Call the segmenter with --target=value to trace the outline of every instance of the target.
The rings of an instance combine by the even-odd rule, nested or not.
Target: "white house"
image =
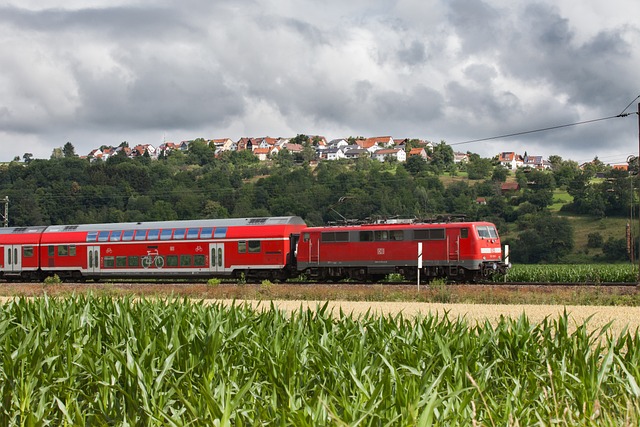
[[[389,158],[394,158],[398,160],[396,161],[402,162],[406,162],[406,152],[401,149],[382,149],[376,151],[373,156],[379,161],[383,162]]]

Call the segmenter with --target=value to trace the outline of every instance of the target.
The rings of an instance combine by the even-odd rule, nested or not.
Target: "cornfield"
[[[468,324],[465,320],[439,316],[408,318],[401,315],[378,317],[368,314],[355,318],[342,313],[331,315],[326,306],[286,314],[270,306],[257,311],[247,306],[196,303],[185,300],[156,300],[79,296],[62,299],[17,299],[4,305],[0,313],[0,425],[174,425],[212,425],[216,426],[273,425],[317,426],[328,425],[400,426],[463,425],[637,425],[640,420],[640,338],[627,330],[615,337],[604,328],[594,334],[584,325],[570,325],[567,314],[532,325],[525,316],[515,319],[502,318],[497,324]]]
[[[537,282],[560,283],[595,283],[618,282],[636,282],[638,275],[638,267],[629,265],[603,264],[573,265],[531,265],[515,264],[509,271],[507,277],[509,281],[518,282]],[[497,280],[504,280],[503,277]]]

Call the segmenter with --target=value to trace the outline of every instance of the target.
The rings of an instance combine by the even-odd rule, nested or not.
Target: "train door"
[[[95,273],[100,272],[100,246],[87,246],[87,271],[90,273]]]
[[[320,240],[321,233],[310,233],[308,248],[309,252],[309,258],[310,264],[319,264],[320,260],[320,246],[321,238]]]
[[[210,271],[219,273],[222,272],[231,271],[227,268],[225,268],[225,262],[224,243],[210,243],[209,247],[210,259]]]
[[[22,251],[22,247],[19,245],[7,245],[4,250],[5,260],[5,273],[17,273],[21,272],[22,268],[22,261],[21,257]]]
[[[448,259],[450,263],[457,263],[460,259],[460,229],[456,228],[447,228],[447,237]]]

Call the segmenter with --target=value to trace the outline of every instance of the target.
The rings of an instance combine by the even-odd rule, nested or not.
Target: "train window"
[[[70,245],[69,248],[69,256],[76,256],[76,246],[74,245]]]
[[[122,232],[123,231],[112,231],[110,237],[110,241],[119,241],[121,240]]]
[[[261,250],[261,242],[257,240],[249,240],[248,243],[248,252],[251,253],[259,253]]]
[[[445,229],[416,229],[418,230],[413,230],[414,234],[414,240],[445,240]]]
[[[218,227],[215,229],[214,238],[218,239],[219,238],[225,238],[226,236],[227,231],[227,227]]]
[[[374,232],[375,240],[378,241],[385,241],[389,240],[389,232],[385,230],[378,230]]]
[[[206,259],[205,255],[195,255],[194,258],[194,266],[198,267],[202,267],[206,265]]]
[[[310,239],[310,234],[308,233],[303,233],[303,242],[308,242]]]
[[[203,239],[211,239],[213,235],[213,228],[209,227],[205,227],[207,228],[202,228],[200,235],[200,238]]]
[[[347,232],[325,232],[321,233],[321,238],[322,242],[348,242],[349,240],[349,233]]]
[[[34,250],[33,246],[24,246],[22,250],[22,256],[25,257],[32,257],[34,254]]]
[[[48,246],[48,256],[53,257],[55,254],[55,246]]]
[[[173,233],[173,229],[163,229],[161,233],[160,238],[162,240],[167,240],[171,239],[172,233]]]
[[[108,239],[110,232],[108,231],[100,231],[98,235],[98,241],[100,242],[104,242],[108,241]]]
[[[134,232],[134,230],[126,230],[125,232],[124,230],[122,237],[122,241],[129,241],[133,240]]]
[[[482,238],[486,238],[497,239],[498,237],[497,231],[496,231],[495,227],[491,226],[477,226],[478,235]]]
[[[129,256],[128,259],[128,266],[131,267],[139,267],[139,256]]]
[[[147,234],[147,240],[158,240],[159,236],[160,230],[156,229],[152,230],[149,230]]]
[[[174,231],[173,238],[175,240],[181,240],[185,238],[186,231],[187,230],[183,228],[181,229],[177,229]]]
[[[460,230],[460,238],[468,238],[468,228],[463,228],[461,229]]]
[[[349,240],[349,233],[347,232],[336,232],[335,235],[335,241],[338,242],[348,242]]]
[[[322,242],[335,242],[335,232],[325,232],[321,234],[321,238]]]
[[[67,256],[68,254],[68,246],[64,245],[59,245],[58,248],[58,256]]]
[[[127,263],[126,264],[127,259],[126,256],[117,256],[116,259],[116,267],[126,267]]]
[[[114,262],[115,260],[113,256],[105,256],[103,259],[103,263],[105,268],[113,268],[114,266]]]
[[[169,267],[177,267],[178,265],[178,256],[176,255],[168,255],[166,258],[166,265]]]
[[[89,242],[96,242],[97,240],[98,232],[96,231],[92,231],[94,232],[88,232],[86,237],[86,241]]]
[[[400,241],[404,240],[404,231],[402,230],[391,230],[389,234],[389,239],[393,241]]]
[[[247,242],[245,241],[238,241],[238,253],[246,253],[246,246]]]
[[[146,239],[147,230],[135,230],[135,235],[134,240],[138,241],[142,241]]]
[[[445,238],[445,229],[443,228],[441,229],[430,229],[429,235],[429,239],[432,240],[444,240]]]
[[[190,255],[181,255],[180,258],[180,266],[185,267],[190,267],[192,264],[192,256]]]
[[[373,232],[371,231],[360,231],[359,236],[359,241],[364,242],[373,241]]]
[[[199,235],[199,231],[201,231],[197,228],[191,228],[187,230],[187,234],[186,238],[189,239],[197,239]]]

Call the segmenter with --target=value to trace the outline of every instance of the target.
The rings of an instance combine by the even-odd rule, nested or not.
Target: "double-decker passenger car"
[[[2,228],[0,232],[0,276],[7,279],[41,279],[56,273],[61,279],[140,278],[238,277],[243,274],[248,278],[285,278],[290,276],[295,264],[294,254],[297,237],[306,225],[300,217],[282,217],[221,219],[149,222]]]
[[[426,278],[446,277],[452,280],[466,280],[471,281],[485,279],[497,272],[505,272],[508,267],[502,260],[501,244],[494,224],[485,222],[427,223],[406,222],[402,223],[384,223],[347,226],[312,227],[302,230],[297,255],[298,269],[322,280],[338,280],[346,278],[377,281],[392,273],[400,274],[409,279],[416,278],[418,269],[418,242],[422,242],[422,265],[421,274]]]

